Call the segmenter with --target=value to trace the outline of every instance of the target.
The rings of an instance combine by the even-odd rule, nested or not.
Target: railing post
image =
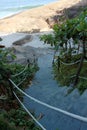
[[[60,57],[58,55],[57,62],[58,70],[59,72],[60,64]]]
[[[10,93],[11,93],[10,96],[13,100],[15,97],[13,91],[14,89],[12,84],[9,80],[8,78],[9,83]]]
[[[32,55],[34,56],[34,61],[33,59],[34,64],[33,62],[34,66],[37,66],[37,62],[38,58],[34,55],[36,54]]]
[[[11,75],[10,72],[7,77],[7,80],[9,84],[9,90],[10,88],[9,95],[13,100],[15,97],[13,91],[13,89],[14,91],[13,86],[9,79],[10,79]]]
[[[28,65],[28,69],[30,66],[30,61],[31,60],[27,59]]]

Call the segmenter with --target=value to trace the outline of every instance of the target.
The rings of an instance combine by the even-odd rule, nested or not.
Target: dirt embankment
[[[69,17],[75,16],[77,13],[77,12],[81,11],[81,8],[79,8],[79,6],[82,7],[83,6],[87,6],[87,0],[60,0],[57,2],[53,3],[40,7],[28,10],[15,15],[4,19],[0,20],[0,32],[37,32],[46,31],[50,30],[50,29],[56,21],[57,23],[61,20],[61,16],[65,14],[68,14]]]

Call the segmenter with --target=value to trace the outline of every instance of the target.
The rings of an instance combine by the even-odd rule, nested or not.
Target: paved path
[[[25,90],[27,93],[35,98],[45,102],[56,107],[58,107],[73,113],[81,115],[86,116],[85,114],[87,114],[87,92],[85,92],[81,97],[79,94],[78,90],[76,89],[70,94],[67,97],[66,95],[69,88],[65,87],[60,87],[57,83],[53,78],[52,69],[52,62],[53,52],[49,52],[48,54],[45,54],[40,57],[39,56],[38,62],[38,66],[39,64],[40,69],[36,74],[32,84],[30,88]],[[34,110],[37,116],[41,113],[44,115],[42,119],[40,121],[47,130],[57,130],[58,127],[58,130],[87,130],[87,124],[66,116],[53,110],[47,108],[32,101],[31,101],[26,97],[24,97],[24,104],[28,107],[26,108],[32,109]]]
[[[45,46],[42,44],[44,43],[39,40],[39,34],[32,35],[33,39],[33,40],[28,43],[24,45],[26,47],[18,47],[16,48],[18,55],[25,59],[31,57],[33,53],[37,54],[37,56],[39,56],[38,60],[38,64],[40,68],[38,72],[36,74],[32,84],[29,88],[25,90],[26,92],[27,93],[36,98],[47,103],[56,107],[58,107],[64,110],[66,110],[73,113],[78,114],[82,116],[86,116],[87,118],[87,89],[80,97],[78,90],[76,89],[70,94],[67,97],[66,95],[69,88],[65,87],[60,87],[58,83],[53,79],[52,69],[52,65],[53,51],[47,48],[50,46],[45,45]],[[87,123],[85,123],[81,122],[69,117],[55,111],[47,108],[34,102],[29,100],[28,98],[24,97],[24,103],[26,106],[28,108],[35,111],[36,116],[37,116],[41,113],[44,115],[42,119],[40,121],[44,127],[46,127],[47,130],[57,130],[57,128],[60,130],[87,130]],[[8,36],[3,36],[3,40],[4,41],[0,42],[8,47],[12,46],[12,43],[26,36],[26,34],[12,34]]]

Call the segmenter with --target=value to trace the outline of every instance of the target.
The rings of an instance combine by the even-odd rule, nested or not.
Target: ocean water
[[[44,5],[49,3],[59,1],[57,0],[2,0],[0,3],[0,19],[4,18],[11,15],[15,14],[24,10],[33,8]]]

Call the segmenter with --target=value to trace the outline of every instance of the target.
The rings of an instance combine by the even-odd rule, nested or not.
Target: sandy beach
[[[42,34],[52,32],[52,28],[51,30],[49,23],[48,24],[47,19],[49,20],[50,24],[54,24],[55,22],[53,18],[58,15],[59,17],[59,13],[66,8],[71,8],[73,6],[77,6],[78,4],[82,6],[87,5],[87,1],[85,0],[71,0],[71,1],[65,0],[61,0],[57,2],[56,2],[40,7],[28,10],[20,13],[13,16],[8,17],[1,20],[0,21],[0,36],[3,40],[0,43],[1,45],[5,45],[5,47],[12,47],[14,43],[18,41],[19,42],[14,44],[18,45],[21,46],[19,45],[28,46],[26,45],[38,48],[39,47],[44,47],[48,45],[44,45],[44,44],[41,40],[40,42],[39,36]],[[28,34],[30,38],[30,40],[28,37],[28,40],[25,38]],[[21,40],[21,45],[19,41],[19,40]],[[24,44],[26,40],[26,42],[28,43]],[[68,3],[66,2],[68,1]]]
[[[39,32],[51,30],[50,29],[51,24],[54,24],[55,21],[54,20],[55,16],[59,16],[62,10],[69,8],[80,3],[81,5],[82,3],[80,2],[85,1],[87,4],[87,1],[85,0],[58,0],[60,1],[56,2],[43,6],[31,9],[28,10],[20,13],[13,16],[8,17],[0,20],[0,32],[11,33],[18,32],[28,32],[30,33],[35,32]]]

